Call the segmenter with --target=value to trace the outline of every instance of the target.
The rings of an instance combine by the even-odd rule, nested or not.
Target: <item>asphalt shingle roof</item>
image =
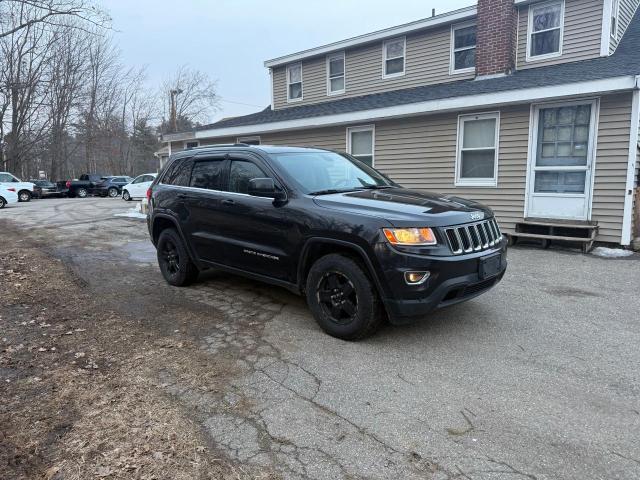
[[[253,114],[219,121],[213,124],[201,126],[195,130],[203,130],[254,125],[360,111],[435,100],[528,88],[552,86],[631,75],[640,75],[640,9],[631,22],[615,53],[611,56],[517,71],[511,75],[483,80],[468,80],[410,88],[337,100],[311,105],[298,106],[275,110],[268,107],[261,111]]]

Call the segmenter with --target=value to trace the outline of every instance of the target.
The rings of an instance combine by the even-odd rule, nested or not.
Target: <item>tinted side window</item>
[[[190,179],[191,173],[192,161],[190,160],[180,162],[176,162],[172,167],[171,171],[170,171],[162,182],[170,185],[181,186],[189,186]]]
[[[197,161],[194,166],[191,178],[191,187],[215,190],[221,190],[222,184],[222,175],[224,160],[220,159],[214,160]]]
[[[232,192],[243,193],[247,194],[248,192],[249,180],[256,178],[264,178],[269,177],[258,166],[253,163],[248,161],[234,160],[231,164],[229,183],[229,191]]]

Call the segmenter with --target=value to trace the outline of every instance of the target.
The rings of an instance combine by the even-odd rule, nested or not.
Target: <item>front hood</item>
[[[365,190],[353,192],[324,195],[315,197],[313,202],[322,207],[362,215],[375,216],[386,220],[394,226],[400,227],[413,226],[447,226],[468,223],[493,216],[492,211],[487,207],[479,203],[450,195],[444,195],[428,192],[423,192],[401,188],[391,188],[382,190]]]

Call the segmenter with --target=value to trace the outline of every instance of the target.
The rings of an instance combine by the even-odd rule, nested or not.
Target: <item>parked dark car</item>
[[[78,180],[71,180],[59,182],[57,184],[59,188],[65,187],[68,191],[68,197],[78,197],[83,198],[89,195],[89,192],[94,188],[96,184],[102,181],[105,177],[104,175],[96,174],[82,174]]]
[[[90,193],[98,196],[115,198],[120,196],[122,192],[122,187],[130,183],[133,179],[127,176],[109,176],[104,178],[91,189],[90,188]]]
[[[489,290],[502,279],[507,266],[506,243],[491,209],[478,203],[456,197],[405,189],[370,167],[346,154],[317,149],[259,146],[218,146],[197,148],[175,154],[148,191],[150,213],[148,219],[149,232],[156,249],[161,272],[170,285],[182,286],[194,281],[202,269],[213,268],[239,274],[283,287],[305,296],[309,307],[320,326],[330,335],[349,340],[359,339],[373,332],[387,314],[392,323],[402,324],[436,309],[468,300]]]
[[[56,198],[66,197],[68,194],[68,190],[66,187],[66,185],[62,187],[55,183],[47,180],[30,180],[30,182],[34,184],[34,191],[33,195],[37,198],[45,198],[58,197]]]

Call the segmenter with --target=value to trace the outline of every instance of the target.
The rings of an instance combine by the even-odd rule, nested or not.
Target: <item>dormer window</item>
[[[475,70],[476,36],[476,24],[465,24],[452,26],[451,55],[451,64],[450,69],[452,74],[470,72]]]
[[[340,94],[345,92],[345,56],[344,51],[340,53],[334,54],[328,56],[326,61],[327,77],[327,95],[333,95]]]
[[[405,60],[406,40],[405,36],[388,40],[383,43],[383,78],[387,78],[401,76],[405,74]]]
[[[302,64],[303,63],[297,63],[287,66],[287,102],[301,101],[303,98]]]
[[[617,38],[618,32],[619,7],[619,0],[613,0],[611,8],[611,15],[610,28],[611,26],[610,34],[612,38]]]
[[[536,60],[553,57],[561,55],[562,49],[562,41],[564,25],[564,1],[554,1],[529,6],[529,22],[527,56],[527,60]]]

